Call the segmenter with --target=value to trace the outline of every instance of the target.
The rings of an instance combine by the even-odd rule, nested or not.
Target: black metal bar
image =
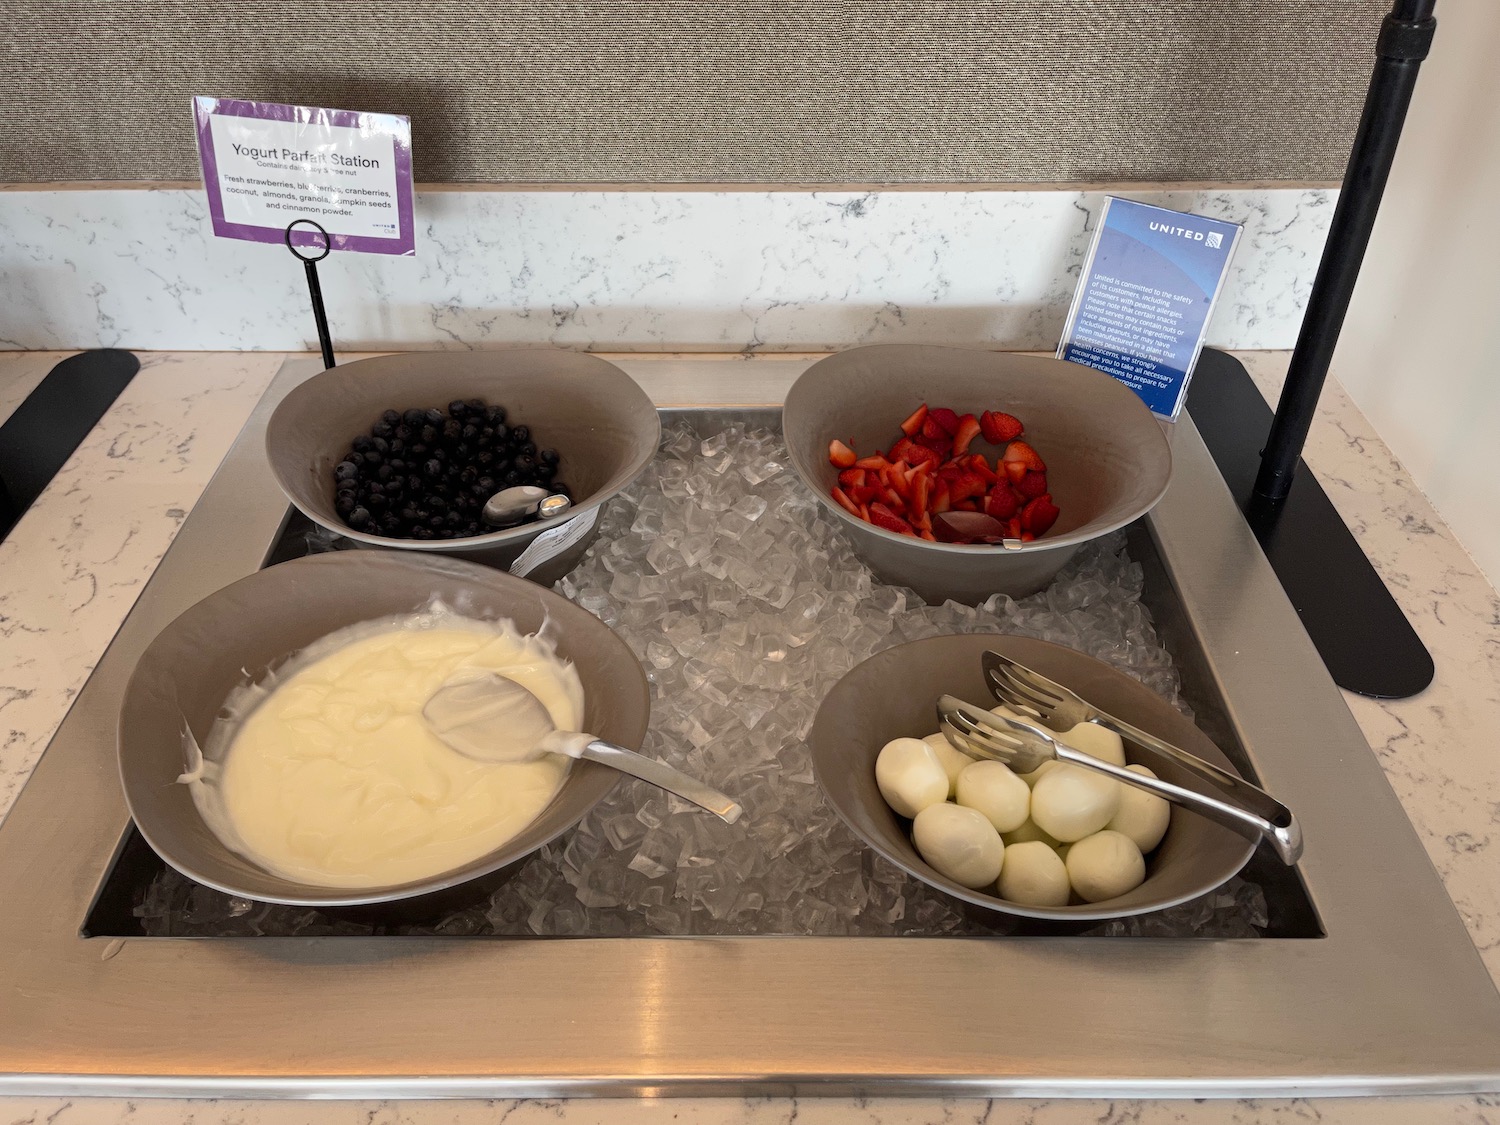
[[[317,270],[317,262],[328,256],[331,250],[331,240],[326,230],[313,220],[300,219],[292,222],[285,229],[285,242],[289,251],[303,263],[305,271],[316,328],[318,335],[325,369],[335,367],[335,361],[330,332]],[[323,238],[321,252],[310,258],[299,253],[293,241],[293,230],[300,225],[312,226]]]
[[[1273,503],[1283,500],[1288,493],[1341,330],[1384,191],[1422,60],[1427,56],[1436,25],[1433,15],[1436,0],[1398,0],[1383,21],[1377,44],[1375,66],[1331,226],[1254,487],[1256,498]]]

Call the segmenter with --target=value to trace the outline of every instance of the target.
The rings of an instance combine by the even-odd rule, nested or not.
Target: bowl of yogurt
[[[427,728],[420,711],[433,691],[456,676],[497,674],[520,683],[541,700],[559,730],[580,730],[637,750],[648,728],[649,696],[645,674],[628,646],[594,616],[538,585],[465,560],[390,552],[340,552],[295,560],[258,572],[207,597],[168,625],[143,653],[125,693],[118,734],[119,769],[127,804],[141,834],[166,862],[193,880],[237,896],[284,904],[343,907],[431,896],[509,870],[577,823],[616,783],[619,773],[594,763],[550,754],[532,762],[484,762],[456,753]]]

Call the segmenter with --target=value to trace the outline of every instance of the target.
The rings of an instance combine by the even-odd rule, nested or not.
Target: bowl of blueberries
[[[268,422],[266,448],[274,477],[292,504],[314,523],[362,546],[459,556],[510,570],[549,586],[576,565],[597,532],[598,508],[636,479],[654,456],[660,437],[660,419],[648,395],[618,367],[595,357],[549,347],[460,353],[407,353],[360,360],[323,371],[288,393]]]

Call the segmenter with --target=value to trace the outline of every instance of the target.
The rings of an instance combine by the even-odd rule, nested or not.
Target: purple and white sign
[[[287,226],[298,220],[313,220],[327,230],[332,250],[401,255],[415,254],[410,121],[406,116],[348,111],[198,96],[194,100],[200,158],[215,236],[273,243],[283,243]],[[324,241],[314,229],[299,226],[292,234],[293,244],[321,250]]]

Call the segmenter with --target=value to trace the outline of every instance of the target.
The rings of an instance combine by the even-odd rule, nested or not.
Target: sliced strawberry
[[[993,487],[987,497],[985,505],[985,512],[999,520],[1008,520],[1020,510],[1021,502],[1008,482],[1000,482]]]
[[[924,423],[928,415],[928,406],[924,403],[905,420],[901,424],[900,428],[909,439],[921,432]]]
[[[914,438],[914,442],[934,452],[940,461],[947,459],[950,455],[952,450],[952,439],[945,434],[938,438],[929,438],[924,433]]]
[[[1009,538],[1016,539],[1020,538],[1022,532],[1020,516],[1015,516],[1008,521],[1007,536]]]
[[[881,489],[873,485],[851,486],[847,491],[848,497],[857,504],[867,504],[880,493]]]
[[[881,471],[880,478],[887,488],[893,490],[904,499],[908,498],[910,494],[910,487],[907,477],[907,467],[905,462],[899,461]]]
[[[930,542],[936,542],[938,541],[932,531],[923,529],[918,532],[919,537]]]
[[[973,512],[979,512],[981,508],[979,501],[972,498],[956,501],[952,505],[950,510],[956,511]]]
[[[928,531],[932,530],[931,516],[924,511],[912,514],[910,517],[910,521],[914,529],[920,532],[924,530]]]
[[[858,458],[853,450],[839,440],[835,439],[829,444],[829,461],[840,469],[846,469],[854,466]]]
[[[928,420],[933,421],[947,434],[951,436],[956,435],[960,420],[958,415],[951,409],[939,407],[931,409],[928,416]]]
[[[929,462],[935,467],[940,464],[942,459],[937,452],[908,438],[903,438],[894,445],[890,452],[890,457],[893,461],[900,460],[912,465]]]
[[[990,466],[986,458],[981,454],[970,454],[967,460],[967,466],[970,470],[983,478],[987,484],[992,485],[999,479],[996,473]]]
[[[1029,470],[1023,461],[1002,461],[1000,465],[1004,470],[1011,484],[1018,484],[1026,475]]]
[[[849,468],[841,471],[838,475],[838,480],[841,487],[847,488],[863,486],[866,482],[866,470],[855,468]]]
[[[1022,530],[1019,537],[1022,543],[1035,541],[1037,537],[1032,531]]]
[[[920,432],[920,438],[932,441],[951,441],[952,434],[939,423],[932,411],[925,420]]]
[[[1002,445],[1020,436],[1024,431],[1023,424],[1015,417],[1007,413],[991,411],[984,411],[980,416],[980,423],[985,439],[994,445]]]
[[[1027,471],[1021,479],[1014,485],[1017,492],[1024,500],[1031,500],[1048,493],[1047,476],[1045,472],[1039,472]]]
[[[883,504],[875,503],[870,506],[869,520],[875,526],[898,534],[915,535],[914,531],[909,523]]]
[[[950,494],[955,506],[961,501],[974,497],[983,496],[990,488],[981,476],[968,470],[964,470],[959,477],[950,484]]]
[[[929,495],[928,511],[935,515],[951,509],[951,495],[948,483],[939,478],[933,486]]]
[[[933,477],[928,473],[921,473],[915,477],[912,483],[912,507],[915,512],[925,515],[929,510]]]
[[[861,519],[868,523],[871,521],[869,506],[870,505],[862,503],[860,506],[860,515]]]
[[[837,502],[854,516],[859,517],[861,513],[858,505],[852,501],[850,497],[839,487],[833,487],[831,490],[831,495]]]
[[[1021,462],[1028,471],[1045,472],[1047,467],[1036,452],[1028,443],[1018,440],[1009,442],[1001,459],[1008,465]]]
[[[978,419],[973,414],[965,414],[959,420],[958,426],[954,433],[953,444],[953,451],[956,456],[961,456],[967,453],[970,444],[981,432],[981,427]]]
[[[886,468],[890,463],[883,455],[875,454],[857,460],[854,464],[854,467],[867,470],[880,470]]]
[[[877,500],[893,510],[904,515],[907,508],[906,499],[889,486],[878,493]]]
[[[1045,534],[1053,525],[1061,512],[1048,494],[1031,500],[1027,503],[1020,516],[1022,528],[1039,536]]]

